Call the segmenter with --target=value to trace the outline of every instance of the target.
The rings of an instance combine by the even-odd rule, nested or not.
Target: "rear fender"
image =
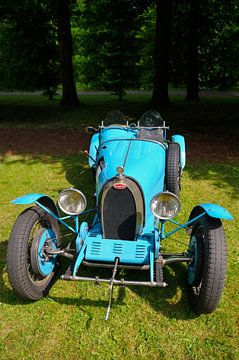
[[[183,170],[186,164],[186,158],[185,141],[184,136],[180,135],[173,135],[172,138],[172,142],[174,143],[178,143],[180,147],[180,159],[181,167]]]
[[[205,212],[206,212],[207,215],[213,218],[216,218],[228,220],[232,220],[234,219],[230,212],[228,210],[221,206],[216,204],[207,203],[205,204],[200,204],[193,208],[193,209],[190,215],[189,220],[189,221],[194,219],[193,218],[199,215],[200,213]]]
[[[55,216],[59,217],[58,211],[56,206],[54,202],[50,197],[43,194],[33,193],[35,194],[27,194],[23,196],[17,198],[11,201],[12,204],[26,205],[38,202],[38,205],[45,207],[52,211],[52,212]]]

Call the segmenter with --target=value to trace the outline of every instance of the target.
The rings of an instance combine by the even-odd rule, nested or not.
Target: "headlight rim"
[[[181,209],[181,203],[179,197],[175,194],[166,190],[158,193],[153,196],[150,202],[150,207],[152,214],[153,212],[154,217],[160,220],[168,220],[172,219],[178,215]],[[171,217],[164,217],[156,215],[156,214],[152,209],[152,203],[155,198],[160,196],[162,194],[172,195],[178,202],[178,209],[175,215]]]
[[[77,216],[84,212],[87,206],[87,201],[86,197],[83,192],[76,188],[72,187],[62,190],[58,195],[58,197],[57,204],[61,211],[66,214],[72,216]],[[66,191],[70,191],[68,190],[74,191],[81,195],[84,201],[84,205],[82,210],[79,212],[73,212],[65,211],[65,210],[62,206],[59,201],[61,194],[65,192]]]

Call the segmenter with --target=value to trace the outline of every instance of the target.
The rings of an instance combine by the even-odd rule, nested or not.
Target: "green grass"
[[[180,221],[186,220],[193,206],[201,202],[215,202],[230,209],[237,220],[224,223],[228,247],[228,262],[226,286],[218,309],[212,314],[198,317],[190,310],[186,288],[186,271],[184,266],[176,265],[166,269],[165,274],[169,286],[164,289],[137,288],[115,289],[113,305],[108,322],[103,321],[108,297],[107,286],[98,286],[88,283],[57,281],[47,297],[37,302],[31,303],[19,300],[12,291],[7,278],[5,264],[7,241],[13,222],[23,207],[9,204],[11,199],[28,192],[46,193],[56,199],[59,190],[70,185],[77,186],[87,194],[88,199],[94,189],[91,175],[83,157],[78,155],[61,157],[39,156],[17,156],[2,157],[0,165],[1,176],[0,181],[1,206],[0,219],[0,359],[148,359],[239,359],[239,316],[238,312],[239,302],[238,278],[239,264],[238,238],[239,182],[239,165],[212,165],[188,166],[184,174],[182,184],[182,210],[179,217]],[[165,248],[175,248],[177,239],[187,244],[189,239],[183,231],[179,237],[174,237]],[[184,246],[180,243],[177,248],[181,250]],[[106,272],[98,270],[100,275]]]
[[[138,119],[143,112],[150,107],[150,97],[146,95],[127,95],[121,103],[116,97],[103,95],[94,96],[86,95],[80,96],[81,104],[78,108],[73,108],[63,107],[59,105],[59,98],[51,102],[42,96],[0,96],[0,128],[65,128],[80,129],[85,126],[90,125],[97,125],[108,111],[114,109],[119,109],[129,116]],[[161,113],[172,129],[186,129],[195,131],[208,132],[227,133],[232,134],[239,133],[238,108],[239,110],[239,97],[218,97],[206,96],[202,98],[200,103],[195,103],[185,102],[183,96],[171,96],[172,106],[167,109],[162,109]]]

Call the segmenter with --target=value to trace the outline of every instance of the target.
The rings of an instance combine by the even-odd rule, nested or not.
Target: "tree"
[[[182,84],[186,83],[187,89],[187,100],[194,101],[198,101],[199,97],[198,92],[199,88],[211,88],[215,87],[224,88],[233,85],[238,79],[239,68],[237,59],[238,57],[238,10],[237,0],[229,0],[226,2],[211,0],[201,0],[199,2],[184,0],[177,1],[178,5],[174,9],[172,28],[172,40],[171,65],[171,82],[178,84]]]
[[[201,86],[205,88],[217,87],[220,89],[224,89],[230,87],[238,81],[239,77],[239,62],[238,64],[239,50],[238,44],[239,42],[239,30],[238,26],[239,16],[238,0],[229,0],[226,2],[216,2],[212,0],[203,5],[201,18],[203,16],[203,27],[200,28],[200,35],[199,50],[200,54],[199,61],[199,77]]]
[[[72,36],[71,32],[70,9],[70,0],[55,0],[55,12],[56,20],[58,31],[59,51],[60,55],[61,71],[61,80],[63,88],[63,94],[61,104],[74,106],[79,105],[79,100],[77,94],[76,87],[74,82],[73,67],[72,61],[73,51]]]
[[[155,75],[154,63],[154,59],[153,55],[154,49],[155,29],[156,13],[155,4],[151,4],[144,12],[142,15],[142,24],[137,35],[140,42],[139,51],[139,79],[140,87],[144,89],[153,89],[153,83]]]
[[[126,87],[135,87],[139,85],[138,80],[139,45],[140,41],[136,36],[140,26],[140,16],[147,5],[147,2],[134,0],[104,0],[98,1],[86,1],[84,11],[80,20],[81,33],[80,46],[81,52],[85,56],[80,60],[83,65],[80,75],[83,82],[97,88],[112,91],[122,100]]]
[[[59,75],[58,56],[54,26],[52,25],[51,16],[47,11],[43,3],[39,1],[38,3],[26,2],[14,5],[13,1],[8,3],[8,7],[5,7],[5,11],[2,13],[3,17],[0,27],[0,73],[1,75],[0,86],[6,88],[12,88],[26,90],[44,89],[51,99],[59,82]]]
[[[190,0],[189,3],[188,19],[187,40],[187,54],[186,58],[187,68],[187,79],[186,83],[187,89],[186,100],[191,101],[199,101],[199,94],[198,96],[199,88],[199,61],[198,56],[199,56],[198,52],[199,42],[199,26],[200,2],[194,0]]]
[[[168,93],[169,71],[169,62],[170,40],[170,33],[171,11],[171,0],[156,0],[156,24],[155,47],[154,55],[155,71],[155,75],[153,91],[151,102],[151,105],[157,108],[166,106],[170,104]]]

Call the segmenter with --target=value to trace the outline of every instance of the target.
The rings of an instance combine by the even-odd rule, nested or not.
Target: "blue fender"
[[[195,207],[194,208],[191,213],[189,219],[190,220],[191,220],[202,212],[206,212],[208,216],[215,218],[223,219],[228,220],[232,220],[234,219],[230,212],[226,209],[223,207],[219,205],[210,203],[205,203],[207,204],[200,204]]]
[[[12,204],[26,205],[31,204],[36,202],[36,201],[41,205],[48,208],[50,210],[58,217],[59,217],[58,211],[56,206],[54,202],[50,197],[43,194],[33,193],[35,194],[27,194],[17,198],[11,201]]]
[[[89,155],[90,155],[88,159],[89,166],[91,167],[96,163],[92,160],[94,159],[96,162],[97,153],[99,146],[99,133],[97,133],[92,136],[90,144]]]
[[[184,136],[180,135],[173,135],[172,138],[172,142],[177,143],[180,145],[180,159],[181,167],[183,170],[186,164],[186,156],[185,141]]]

